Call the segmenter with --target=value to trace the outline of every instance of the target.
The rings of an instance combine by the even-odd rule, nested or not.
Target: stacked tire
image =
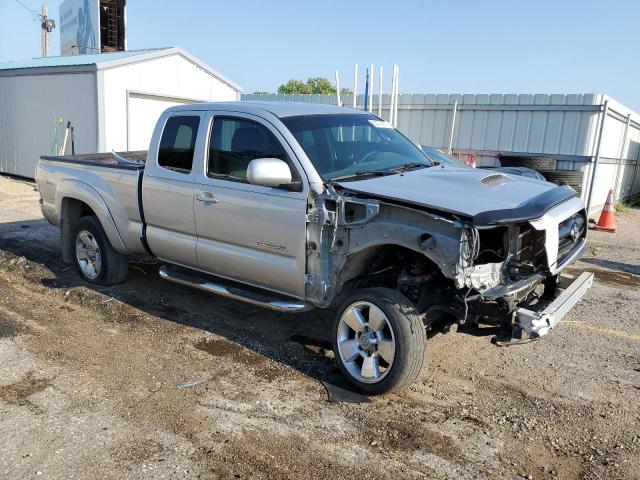
[[[557,170],[557,162],[556,158],[543,156],[537,157],[511,156],[501,156],[500,161],[501,165],[507,167],[524,167],[536,170],[540,173],[550,182],[560,185],[567,185],[571,187],[580,195],[582,192],[583,172],[572,170]]]
[[[574,189],[581,196],[582,190],[583,172],[570,170],[555,170],[553,171],[540,171],[541,174],[550,182],[560,185],[568,185]]]
[[[508,156],[501,156],[499,160],[503,167],[522,167],[529,168],[540,171],[548,171],[555,170],[557,165],[556,159],[551,157],[530,157]]]

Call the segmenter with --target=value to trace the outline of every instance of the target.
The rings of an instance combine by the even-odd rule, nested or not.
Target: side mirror
[[[282,160],[275,158],[259,158],[251,161],[248,166],[246,175],[247,181],[251,184],[269,187],[278,187],[292,183],[292,176],[291,171],[287,163]]]

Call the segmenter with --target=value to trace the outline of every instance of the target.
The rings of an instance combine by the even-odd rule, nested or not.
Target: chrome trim
[[[550,210],[544,215],[537,219],[528,222],[537,230],[545,230],[545,247],[547,259],[547,263],[549,270],[552,274],[556,274],[560,269],[557,264],[558,256],[559,233],[558,228],[559,224],[584,209],[583,204],[579,197],[572,197]],[[567,264],[565,259],[563,265]],[[572,259],[575,256],[571,255]]]
[[[536,338],[548,334],[550,330],[556,326],[564,317],[582,298],[593,284],[594,274],[591,272],[583,272],[578,278],[573,280],[571,284],[550,304],[541,311],[534,311],[524,308],[518,308],[516,311],[516,323],[526,334],[530,338]],[[562,280],[566,280],[565,276]]]
[[[177,271],[170,265],[162,265],[159,270],[159,274],[161,278],[179,284],[199,289],[207,292],[281,312],[290,312],[288,313],[300,312],[312,309],[313,306],[304,302],[293,300],[281,299],[269,294],[269,292],[250,291],[229,284],[225,285],[222,280],[209,275],[206,278]]]

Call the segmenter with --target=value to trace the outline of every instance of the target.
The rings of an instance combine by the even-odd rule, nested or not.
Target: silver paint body
[[[301,147],[279,118],[293,115],[359,113],[363,111],[325,105],[265,102],[230,102],[172,107],[161,115],[153,133],[142,181],[142,202],[146,224],[146,239],[153,254],[165,261],[295,298],[322,307],[330,305],[350,259],[384,245],[402,246],[425,255],[439,267],[444,276],[453,280],[457,288],[474,285],[486,290],[503,282],[499,265],[477,270],[462,258],[461,250],[466,226],[443,212],[472,216],[485,211],[517,208],[530,199],[555,187],[545,182],[505,175],[488,184],[481,181],[492,172],[439,166],[368,180],[349,182],[348,188],[362,193],[360,198],[344,195],[324,183]],[[60,226],[63,198],[77,199],[87,204],[98,216],[114,248],[123,255],[144,253],[137,187],[138,175],[136,171],[40,160],[37,171],[37,179],[43,201],[42,212],[53,223]],[[302,182],[301,192],[207,177],[206,168],[210,127],[216,116],[245,118],[264,125],[282,144]],[[192,172],[185,174],[161,168],[157,162],[158,147],[165,123],[173,115],[194,115],[200,117]],[[556,246],[547,245],[548,264],[554,274],[566,265],[557,266],[557,223],[584,207],[578,198],[572,198],[530,223],[537,229],[556,230]],[[433,237],[436,248],[425,248],[420,239],[426,231]],[[422,205],[443,215],[397,203]],[[356,219],[350,218],[344,213],[351,208],[360,212]]]
[[[472,216],[488,211],[517,208],[533,197],[554,189],[557,185],[524,177],[504,175],[486,170],[473,168],[461,168],[442,165],[435,167],[410,171],[402,175],[387,176],[345,183],[344,186],[354,191],[394,199],[398,199],[443,211]],[[496,182],[488,184],[481,183],[483,179],[493,176],[501,178]]]

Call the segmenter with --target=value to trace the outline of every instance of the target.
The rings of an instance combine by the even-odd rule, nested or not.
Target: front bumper
[[[587,292],[593,283],[594,274],[590,272],[584,272],[577,278],[564,274],[558,276],[558,289],[562,291],[551,303],[539,311],[532,310],[525,308],[520,308],[516,309],[516,325],[525,333],[528,338],[535,338],[546,335],[580,300]]]

